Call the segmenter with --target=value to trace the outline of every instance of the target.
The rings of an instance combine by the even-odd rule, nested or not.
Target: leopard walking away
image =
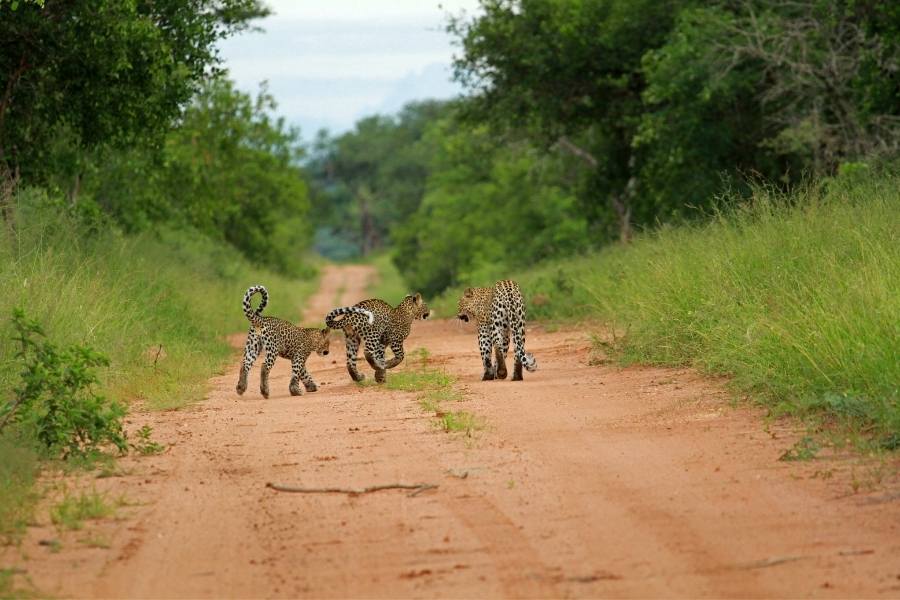
[[[533,356],[525,351],[525,303],[518,284],[511,280],[500,280],[492,287],[467,288],[458,302],[458,318],[463,321],[474,320],[478,327],[478,342],[484,369],[483,380],[505,379],[507,375],[505,357],[508,351],[511,335],[514,343],[515,360],[512,381],[522,380],[522,366],[531,373],[538,368]],[[496,356],[496,368],[492,363],[491,353],[492,347]]]
[[[300,328],[287,321],[274,317],[262,316],[262,312],[268,302],[268,292],[264,286],[259,285],[248,288],[243,299],[243,310],[251,325],[248,334],[236,391],[240,395],[246,391],[248,374],[259,354],[265,349],[265,356],[260,375],[260,390],[265,399],[269,397],[268,375],[278,356],[290,359],[292,364],[292,375],[289,387],[291,395],[298,396],[302,394],[299,384],[301,380],[308,392],[317,391],[317,386],[306,368],[306,360],[314,352],[322,356],[329,354],[329,328]],[[250,300],[258,292],[261,296],[260,305],[254,310]]]

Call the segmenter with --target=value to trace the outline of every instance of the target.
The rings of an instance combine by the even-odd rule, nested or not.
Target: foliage
[[[447,433],[458,432],[464,433],[466,437],[472,437],[473,433],[484,428],[483,420],[473,414],[466,411],[455,411],[451,412],[439,412],[438,417],[441,428]]]
[[[469,90],[466,97],[437,107],[413,104],[395,118],[379,116],[361,120],[354,131],[337,138],[319,137],[310,167],[316,181],[317,248],[348,258],[347,243],[358,245],[362,254],[386,244],[409,287],[433,294],[471,280],[491,280],[533,264],[587,252],[642,230],[707,220],[724,196],[731,202],[748,201],[755,181],[771,181],[780,193],[813,178],[892,158],[900,147],[900,47],[900,10],[889,3],[749,0],[705,3],[677,0],[482,0],[480,11],[451,19],[447,28],[461,47],[454,64],[456,78]],[[557,275],[548,274],[548,289]]]
[[[51,508],[50,513],[51,520],[58,528],[66,530],[79,530],[83,528],[85,520],[96,520],[111,516],[115,513],[115,507],[108,502],[104,495],[93,489],[89,492],[81,492],[76,496],[67,493],[61,501]]]
[[[16,357],[22,362],[21,383],[14,389],[15,398],[3,411],[3,419],[0,425],[16,424],[33,433],[36,439],[51,455],[64,457],[94,453],[111,444],[121,451],[128,449],[122,422],[125,412],[125,406],[96,394],[91,387],[99,381],[92,368],[110,364],[106,357],[87,346],[74,345],[61,349],[46,339],[43,330],[37,322],[27,317],[21,308],[13,310],[13,326],[18,347]]]
[[[464,110],[471,120],[493,123],[501,129],[513,130],[547,147],[555,145],[583,159],[590,171],[589,193],[580,198],[595,221],[605,211],[614,211],[622,240],[630,235],[637,170],[632,142],[642,110],[641,93],[645,85],[641,64],[644,53],[662,45],[683,2],[647,0],[588,0],[566,1],[524,0],[483,0],[481,14],[473,19],[452,19],[448,30],[459,38],[463,52],[455,61],[456,78],[473,92]]]
[[[30,182],[39,181],[48,168],[47,152],[61,128],[69,131],[77,148],[119,147],[145,139],[158,140],[196,90],[197,84],[218,62],[215,42],[247,27],[249,21],[268,12],[258,0],[82,0],[70,2],[0,2],[0,122],[0,161],[18,167]]]
[[[141,401],[151,408],[175,408],[200,399],[206,379],[229,358],[231,350],[224,336],[247,326],[239,302],[249,282],[264,281],[270,292],[271,312],[290,318],[315,286],[315,278],[295,280],[252,265],[233,248],[193,232],[165,229],[127,237],[112,227],[94,228],[77,217],[61,213],[42,190],[23,188],[18,195],[18,214],[20,225],[15,237],[0,228],[0,285],[11,292],[0,298],[0,313],[10,314],[15,305],[27,305],[30,315],[41,322],[61,345],[84,344],[103,349],[110,360],[110,368],[101,373],[101,385],[116,401]],[[16,372],[13,344],[4,342],[0,347],[0,389],[12,389]],[[0,339],[11,339],[12,332],[7,322],[0,322]]]
[[[821,448],[817,441],[813,437],[805,436],[799,440],[789,449],[782,454],[778,459],[782,461],[803,461],[810,460],[816,457]]]
[[[186,111],[177,128],[167,135],[161,158],[141,147],[112,156],[96,166],[84,186],[103,210],[128,231],[140,231],[163,221],[189,227],[214,239],[223,240],[238,249],[251,261],[291,275],[308,275],[301,258],[312,238],[306,216],[310,208],[307,187],[298,164],[302,155],[298,130],[287,127],[282,119],[271,116],[277,105],[264,87],[255,99],[239,91],[225,78],[206,80]]]
[[[129,443],[131,449],[144,456],[159,454],[166,450],[165,446],[152,440],[152,428],[148,425],[144,425],[135,433],[136,441]]]
[[[424,192],[428,171],[429,150],[423,140],[427,127],[450,107],[432,100],[408,104],[396,117],[372,116],[360,120],[353,131],[334,138],[323,131],[315,141],[308,167],[314,186],[314,210],[319,228],[316,249],[329,258],[343,259],[367,254],[384,247],[389,241],[392,226],[405,220],[417,207]]]
[[[770,187],[756,187],[752,204],[724,207],[709,223],[667,228],[641,236],[627,247],[614,247],[583,257],[560,261],[512,275],[523,287],[530,317],[596,319],[609,323],[616,335],[619,355],[624,361],[666,365],[689,365],[708,372],[729,375],[734,386],[771,407],[774,414],[803,415],[859,432],[883,449],[895,446],[900,426],[900,327],[900,248],[896,215],[900,212],[900,176],[873,169],[828,179],[786,195]],[[457,288],[434,306],[455,305]],[[460,285],[484,285],[492,282],[477,278]]]
[[[528,145],[497,145],[486,128],[459,128],[449,119],[436,124],[427,136],[434,150],[427,192],[416,212],[404,224],[394,227],[395,261],[410,286],[427,294],[432,294],[458,282],[485,274],[498,275],[552,256],[569,254],[590,243],[586,221],[578,210],[577,202],[566,183],[564,166],[559,161],[544,156]]]

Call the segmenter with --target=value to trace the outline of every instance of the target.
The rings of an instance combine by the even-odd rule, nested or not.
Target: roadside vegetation
[[[756,188],[751,202],[724,206],[705,223],[662,228],[640,236],[627,246],[615,246],[591,255],[556,261],[513,275],[523,286],[531,318],[578,321],[608,324],[617,340],[610,350],[625,362],[696,367],[704,372],[728,375],[736,389],[771,407],[774,414],[809,416],[824,425],[839,425],[840,432],[855,431],[881,449],[900,448],[900,272],[900,176],[859,172],[786,194],[764,187]],[[448,290],[436,304],[439,310],[452,310],[463,287]],[[489,278],[470,283],[490,286]]]
[[[615,332],[614,354],[628,362],[694,366],[708,373],[728,374],[736,389],[770,406],[774,414],[796,414],[881,448],[900,448],[898,257],[900,85],[892,76],[900,60],[900,7],[882,2],[710,2],[483,0],[480,11],[450,19],[447,28],[459,45],[453,72],[468,94],[454,102],[416,102],[394,116],[377,115],[361,120],[352,132],[318,138],[308,161],[321,252],[350,256],[390,255],[409,291],[420,291],[438,315],[452,316],[462,289],[514,276],[526,291],[530,318],[603,321]]]
[[[300,162],[303,152],[298,132],[276,116],[274,99],[263,89],[255,96],[238,91],[218,67],[217,41],[244,30],[269,11],[257,0],[201,0],[191,3],[49,2],[0,2],[0,86],[6,91],[0,99],[0,282],[6,291],[0,305],[0,537],[14,542],[32,519],[37,495],[34,484],[42,469],[102,466],[107,472],[114,457],[130,451],[143,455],[164,451],[148,428],[128,433],[123,421],[130,408],[174,409],[203,398],[206,380],[233,354],[224,336],[247,327],[239,302],[248,285],[263,283],[270,289],[272,311],[285,316],[297,315],[316,280],[309,249],[313,234],[306,218],[311,202]],[[103,512],[100,498],[86,496],[67,500],[53,509],[53,519],[67,527]]]

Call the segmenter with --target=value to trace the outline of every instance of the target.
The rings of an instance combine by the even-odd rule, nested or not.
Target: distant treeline
[[[641,0],[482,0],[479,16],[450,19],[448,28],[460,44],[454,74],[469,92],[459,101],[414,103],[395,116],[376,116],[360,120],[353,131],[336,137],[321,134],[313,146],[309,163],[319,251],[343,258],[390,247],[396,264],[411,286],[431,294],[452,285],[527,267],[543,259],[581,252],[662,224],[702,218],[729,191],[728,198],[750,195],[748,181],[765,180],[786,188],[803,180],[858,168],[860,163],[893,160],[900,145],[900,4],[873,0],[756,0],[708,2]]]

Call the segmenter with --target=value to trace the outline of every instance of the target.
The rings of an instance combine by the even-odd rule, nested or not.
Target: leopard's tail
[[[526,351],[523,356],[519,359],[521,363],[527,371],[532,372],[537,371],[537,364],[536,360],[532,354]]]
[[[268,302],[268,293],[265,287],[261,285],[257,285],[249,288],[245,293],[242,303],[244,314],[254,327],[262,327],[261,315]],[[257,308],[253,309],[251,302],[252,297],[259,292],[261,296],[261,302]]]
[[[340,307],[334,309],[326,315],[325,322],[328,327],[334,329],[339,329],[344,319],[337,320],[336,317],[349,314],[359,314],[365,316],[370,324],[374,324],[374,314],[372,311],[362,308],[354,306],[348,307]]]
[[[516,361],[520,363],[527,371],[532,372],[537,371],[537,363],[534,357],[531,353],[525,351],[525,330],[524,321],[513,328],[513,334],[514,340]]]

